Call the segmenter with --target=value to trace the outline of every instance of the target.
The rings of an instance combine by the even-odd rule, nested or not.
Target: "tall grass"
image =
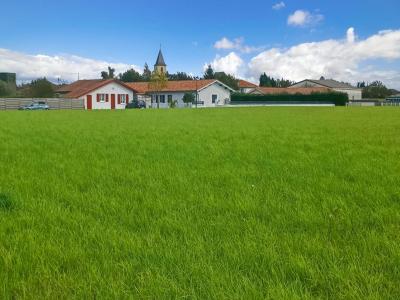
[[[0,299],[108,298],[264,299],[400,299],[400,187],[399,183],[400,165],[400,111],[394,108],[256,108],[193,110],[0,112]]]

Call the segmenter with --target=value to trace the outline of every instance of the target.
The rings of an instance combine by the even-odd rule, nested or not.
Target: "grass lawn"
[[[268,107],[185,110],[0,112],[0,299],[48,298],[111,299],[142,298],[239,299],[400,299],[400,108],[323,108]]]

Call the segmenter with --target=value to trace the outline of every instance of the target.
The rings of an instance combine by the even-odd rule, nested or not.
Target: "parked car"
[[[49,110],[49,105],[42,101],[37,101],[39,102],[33,102],[27,105],[22,106],[18,109],[21,110]]]
[[[134,101],[130,103],[126,106],[126,109],[142,109],[146,108],[146,104],[145,101],[141,100],[137,101]]]

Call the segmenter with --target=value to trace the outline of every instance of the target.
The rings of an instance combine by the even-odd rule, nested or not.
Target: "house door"
[[[87,95],[87,104],[86,106],[87,110],[91,110],[92,108],[92,95]]]
[[[111,109],[115,109],[115,94],[111,94]]]

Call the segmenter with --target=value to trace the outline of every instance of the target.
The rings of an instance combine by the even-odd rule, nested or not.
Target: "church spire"
[[[154,66],[154,71],[157,72],[162,73],[166,73],[167,71],[167,66],[164,59],[161,48],[161,45],[160,48],[156,62]]]
[[[155,65],[156,66],[164,66],[164,67],[166,66],[162,52],[161,48],[160,48],[157,59]]]

